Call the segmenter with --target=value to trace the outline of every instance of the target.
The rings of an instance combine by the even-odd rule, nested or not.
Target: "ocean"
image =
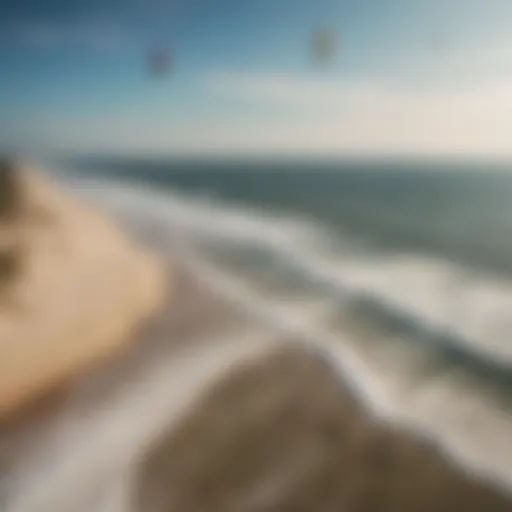
[[[154,161],[81,158],[51,164],[62,180],[108,207],[135,233],[150,230],[160,238],[162,247],[182,252],[206,279],[249,310],[316,343],[321,350],[326,350],[374,412],[389,421],[406,425],[432,439],[470,470],[481,472],[512,489],[512,222],[512,169],[481,164],[437,164],[400,162],[262,161]]]

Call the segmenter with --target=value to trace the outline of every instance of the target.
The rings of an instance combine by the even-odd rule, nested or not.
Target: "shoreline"
[[[330,362],[291,341],[242,366],[215,382],[196,399],[195,404],[170,432],[160,438],[146,456],[134,481],[136,510],[155,512],[178,510],[185,512],[199,512],[206,509],[247,511],[272,509],[287,512],[309,512],[313,510],[344,510],[348,512],[409,510],[414,511],[509,511],[512,505],[512,499],[487,482],[472,478],[428,443],[404,430],[377,422],[366,414],[357,399],[340,381]]]
[[[187,254],[184,258],[212,288],[221,291],[220,295],[241,311],[257,321],[271,326],[284,337],[293,337],[298,345],[304,345],[320,357],[330,360],[332,369],[340,381],[340,386],[349,388],[371,418],[396,428],[425,442],[443,454],[465,473],[478,480],[493,479],[495,486],[512,496],[512,480],[510,476],[510,454],[507,443],[504,447],[503,442],[495,444],[470,436],[462,438],[460,429],[450,429],[449,421],[444,429],[421,410],[421,406],[429,406],[429,389],[422,395],[404,393],[401,398],[409,404],[410,410],[396,404],[396,398],[392,397],[393,386],[378,377],[383,370],[372,362],[372,357],[376,355],[382,340],[371,338],[371,325],[367,334],[363,325],[351,330],[350,319],[345,319],[346,328],[345,339],[334,336],[329,332],[311,328],[298,319],[284,315],[235,280],[228,279],[207,261]],[[507,439],[507,429],[512,427],[506,418],[497,417],[485,426],[501,439]],[[456,401],[456,381],[454,388],[448,387],[446,391]],[[441,412],[442,408],[431,407],[428,411],[435,416]],[[470,429],[479,427],[486,418],[479,417],[476,425],[469,424]],[[481,407],[480,414],[498,412]],[[492,460],[487,456],[492,452],[494,456],[500,455],[499,460]],[[395,371],[400,369],[395,364]],[[439,388],[444,384],[439,381]]]
[[[238,439],[247,438],[249,426],[240,411],[222,402],[208,401],[220,390],[235,387],[257,368],[267,367],[275,380],[275,388],[284,390],[275,407],[286,409],[290,395],[311,396],[304,404],[306,411],[323,400],[324,391],[329,397],[329,416],[336,425],[334,430],[342,430],[354,421],[368,432],[369,449],[364,448],[364,436],[355,444],[371,457],[381,457],[372,451],[392,451],[385,458],[397,461],[395,453],[416,453],[430,460],[444,480],[437,483],[446,493],[457,488],[456,497],[450,497],[452,508],[429,508],[429,502],[413,510],[457,510],[457,502],[465,510],[499,512],[512,509],[512,498],[503,494],[494,484],[472,475],[456,461],[440,454],[440,449],[430,441],[420,440],[413,429],[391,427],[360,411],[362,406],[359,391],[351,389],[350,376],[338,371],[294,333],[285,334],[269,321],[251,315],[192,270],[192,262],[177,248],[177,241],[160,240],[156,229],[139,240],[139,245],[157,252],[165,269],[165,300],[162,308],[127,342],[124,350],[72,380],[57,401],[18,428],[0,435],[0,503],[7,499],[6,512],[36,512],[55,509],[64,512],[88,512],[91,496],[109,504],[122,479],[119,503],[104,511],[127,512],[134,488],[141,491],[134,499],[143,500],[147,490],[155,487],[168,496],[173,483],[199,496],[198,477],[214,482],[224,461],[214,445],[220,440],[197,433],[182,445],[179,466],[194,458],[188,450],[198,444],[211,454],[211,460],[197,466],[187,478],[171,467],[167,468],[168,478],[151,477],[151,459],[176,446],[175,438],[183,429],[197,432],[200,413],[231,417],[231,438],[220,442],[230,451]],[[300,510],[295,497],[297,486],[289,484],[281,494],[273,499],[295,511]],[[262,386],[245,387],[247,400],[266,401],[265,378],[257,377]],[[254,434],[260,440],[276,417],[270,412],[260,416],[264,428]],[[330,471],[321,460],[304,471],[317,483],[316,471]],[[334,420],[336,404],[333,392],[344,405],[344,421]],[[405,476],[421,472],[421,462],[409,463]],[[309,427],[301,433],[306,443],[320,435]],[[231,494],[234,489],[218,484],[219,493]],[[282,436],[292,427],[284,425],[275,435]],[[317,383],[323,389],[317,397],[311,395]],[[185,501],[188,510],[205,510],[197,506]],[[305,366],[309,377],[303,379],[300,368]],[[403,485],[392,492],[408,494]],[[323,461],[332,469],[332,457]],[[267,478],[274,474],[272,467],[268,467]],[[354,404],[347,414],[346,403]],[[341,437],[335,433],[336,443],[341,443]],[[356,486],[365,486],[364,477]],[[383,440],[373,444],[375,437]],[[142,508],[146,512],[159,512]]]
[[[462,510],[492,512],[512,509],[512,501],[489,483],[472,477],[453,461],[440,455],[438,449],[407,431],[378,423],[364,412],[359,399],[323,359],[300,342],[256,321],[235,308],[208,287],[175,252],[165,261],[173,270],[173,278],[166,284],[173,289],[172,298],[133,340],[128,351],[76,379],[65,401],[43,418],[0,443],[0,475],[9,457],[1,449],[7,445],[19,453],[9,461],[17,460],[27,473],[11,486],[20,489],[9,510],[35,512],[63,502],[62,511],[86,512],[88,500],[99,484],[97,473],[106,480],[105,501],[112,499],[108,481],[116,482],[116,475],[132,475],[124,482],[123,501],[138,488],[141,501],[150,488],[169,494],[173,482],[180,482],[179,487],[201,495],[196,478],[216,479],[224,460],[218,451],[219,431],[210,439],[200,430],[208,427],[204,414],[211,415],[211,421],[224,414],[231,437],[221,442],[229,454],[237,438],[244,439],[249,433],[247,418],[256,418],[253,411],[246,417],[232,405],[210,398],[242,382],[254,371],[271,371],[272,378],[253,377],[252,387],[245,386],[246,397],[239,404],[268,400],[268,386],[275,390],[282,387],[281,398],[270,412],[258,416],[262,424],[261,434],[253,430],[255,436],[263,436],[275,418],[276,435],[284,436],[291,425],[280,427],[274,411],[288,408],[289,395],[311,397],[301,402],[305,412],[325,399],[310,395],[318,380],[328,396],[329,407],[323,411],[342,430],[354,421],[368,432],[370,461],[374,450],[390,450],[387,457],[394,461],[395,453],[407,452],[405,478],[422,470],[421,457],[427,457],[436,468],[437,482],[446,493],[451,493],[450,480],[458,491],[450,497],[449,503],[464,503]],[[190,432],[188,440],[181,443],[180,456],[172,458],[176,467],[183,467],[187,460],[197,460],[189,451],[195,446],[202,446],[211,456],[196,468],[197,473],[181,473],[171,466],[158,477],[151,477],[151,459],[177,447],[175,438],[184,430]],[[321,434],[309,428],[296,448]],[[315,471],[327,471],[319,461],[306,471],[316,482]],[[45,476],[30,467],[38,460],[46,461]],[[284,508],[286,500],[298,507],[294,497],[285,493],[279,498]],[[333,419],[337,414],[334,396],[338,396],[342,421]],[[219,484],[219,493],[230,494],[234,489]],[[429,508],[427,503],[424,507],[410,510],[453,510],[457,508]],[[306,365],[308,378],[302,378],[300,369]],[[364,437],[355,444],[364,451]],[[393,492],[407,494],[405,485]],[[333,457],[326,457],[326,464],[332,468]],[[342,438],[336,432],[333,437],[340,443]],[[204,510],[204,508],[183,508],[179,510]],[[417,453],[418,463],[410,463]],[[154,512],[143,505],[141,511]],[[316,422],[312,412],[308,421]],[[120,505],[119,512],[130,510]],[[381,440],[374,446],[375,435]],[[67,433],[63,442],[62,432]],[[30,439],[28,447],[23,444]]]

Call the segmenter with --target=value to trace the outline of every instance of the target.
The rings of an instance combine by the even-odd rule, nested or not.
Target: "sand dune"
[[[130,339],[129,335],[160,303],[162,291],[161,269],[154,257],[133,246],[105,215],[80,202],[37,173],[17,167],[18,200],[13,202],[17,213],[13,216],[6,214],[0,224],[0,250],[4,254],[14,254],[18,265],[2,283],[0,289],[0,419],[4,419],[34,399],[90,364],[119,350]],[[10,196],[5,194],[7,203]]]

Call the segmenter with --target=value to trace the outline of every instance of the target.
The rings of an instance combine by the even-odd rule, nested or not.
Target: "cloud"
[[[512,93],[508,81],[502,80],[476,85],[416,88],[370,80],[350,80],[339,77],[324,79],[318,77],[273,73],[258,74],[229,72],[221,72],[200,77],[198,94],[211,105],[223,105],[217,110],[190,109],[179,116],[156,115],[135,105],[127,106],[115,114],[104,114],[100,117],[89,116],[85,119],[66,119],[42,122],[38,132],[46,145],[67,149],[158,153],[206,153],[210,152],[321,154],[407,155],[512,157],[510,138],[512,131]]]
[[[268,134],[279,132],[273,139],[286,139],[297,148],[322,148],[332,151],[432,153],[439,154],[512,154],[510,135],[512,131],[512,91],[508,79],[474,85],[468,82],[464,87],[444,86],[416,88],[385,82],[344,79],[340,77],[327,80],[323,79],[282,74],[264,74],[258,75],[225,73],[212,75],[207,83],[217,92],[259,106],[272,106],[276,112],[295,112],[289,126],[284,123],[276,130],[279,121],[269,120]]]

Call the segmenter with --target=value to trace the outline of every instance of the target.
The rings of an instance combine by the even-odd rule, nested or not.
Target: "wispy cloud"
[[[136,111],[136,105],[127,106],[116,115],[106,113],[101,117],[78,120],[65,119],[42,123],[39,130],[42,144],[66,149],[185,153],[210,152],[273,152],[323,154],[406,154],[415,155],[512,157],[510,138],[512,131],[512,91],[508,77],[504,76],[478,82],[468,81],[461,85],[435,83],[418,87],[396,81],[368,79],[350,79],[339,76],[327,78],[318,76],[283,73],[249,73],[222,71],[198,76],[194,87],[204,103],[224,106],[214,112],[193,108],[194,98],[188,98],[191,109],[188,114],[155,116],[155,111]]]
[[[278,128],[288,130],[279,139],[287,139],[298,148],[321,147],[335,151],[352,150],[362,152],[401,152],[471,154],[511,154],[510,137],[512,130],[512,92],[509,81],[504,79],[486,83],[474,84],[469,82],[463,87],[452,86],[425,88],[412,88],[384,82],[347,80],[341,78],[326,80],[316,78],[274,74],[259,75],[222,73],[211,76],[208,83],[217,92],[258,106],[271,105],[278,111],[285,106],[287,110],[295,112],[291,126]],[[269,133],[275,133],[276,119],[269,119]],[[299,119],[302,126],[296,127]]]

